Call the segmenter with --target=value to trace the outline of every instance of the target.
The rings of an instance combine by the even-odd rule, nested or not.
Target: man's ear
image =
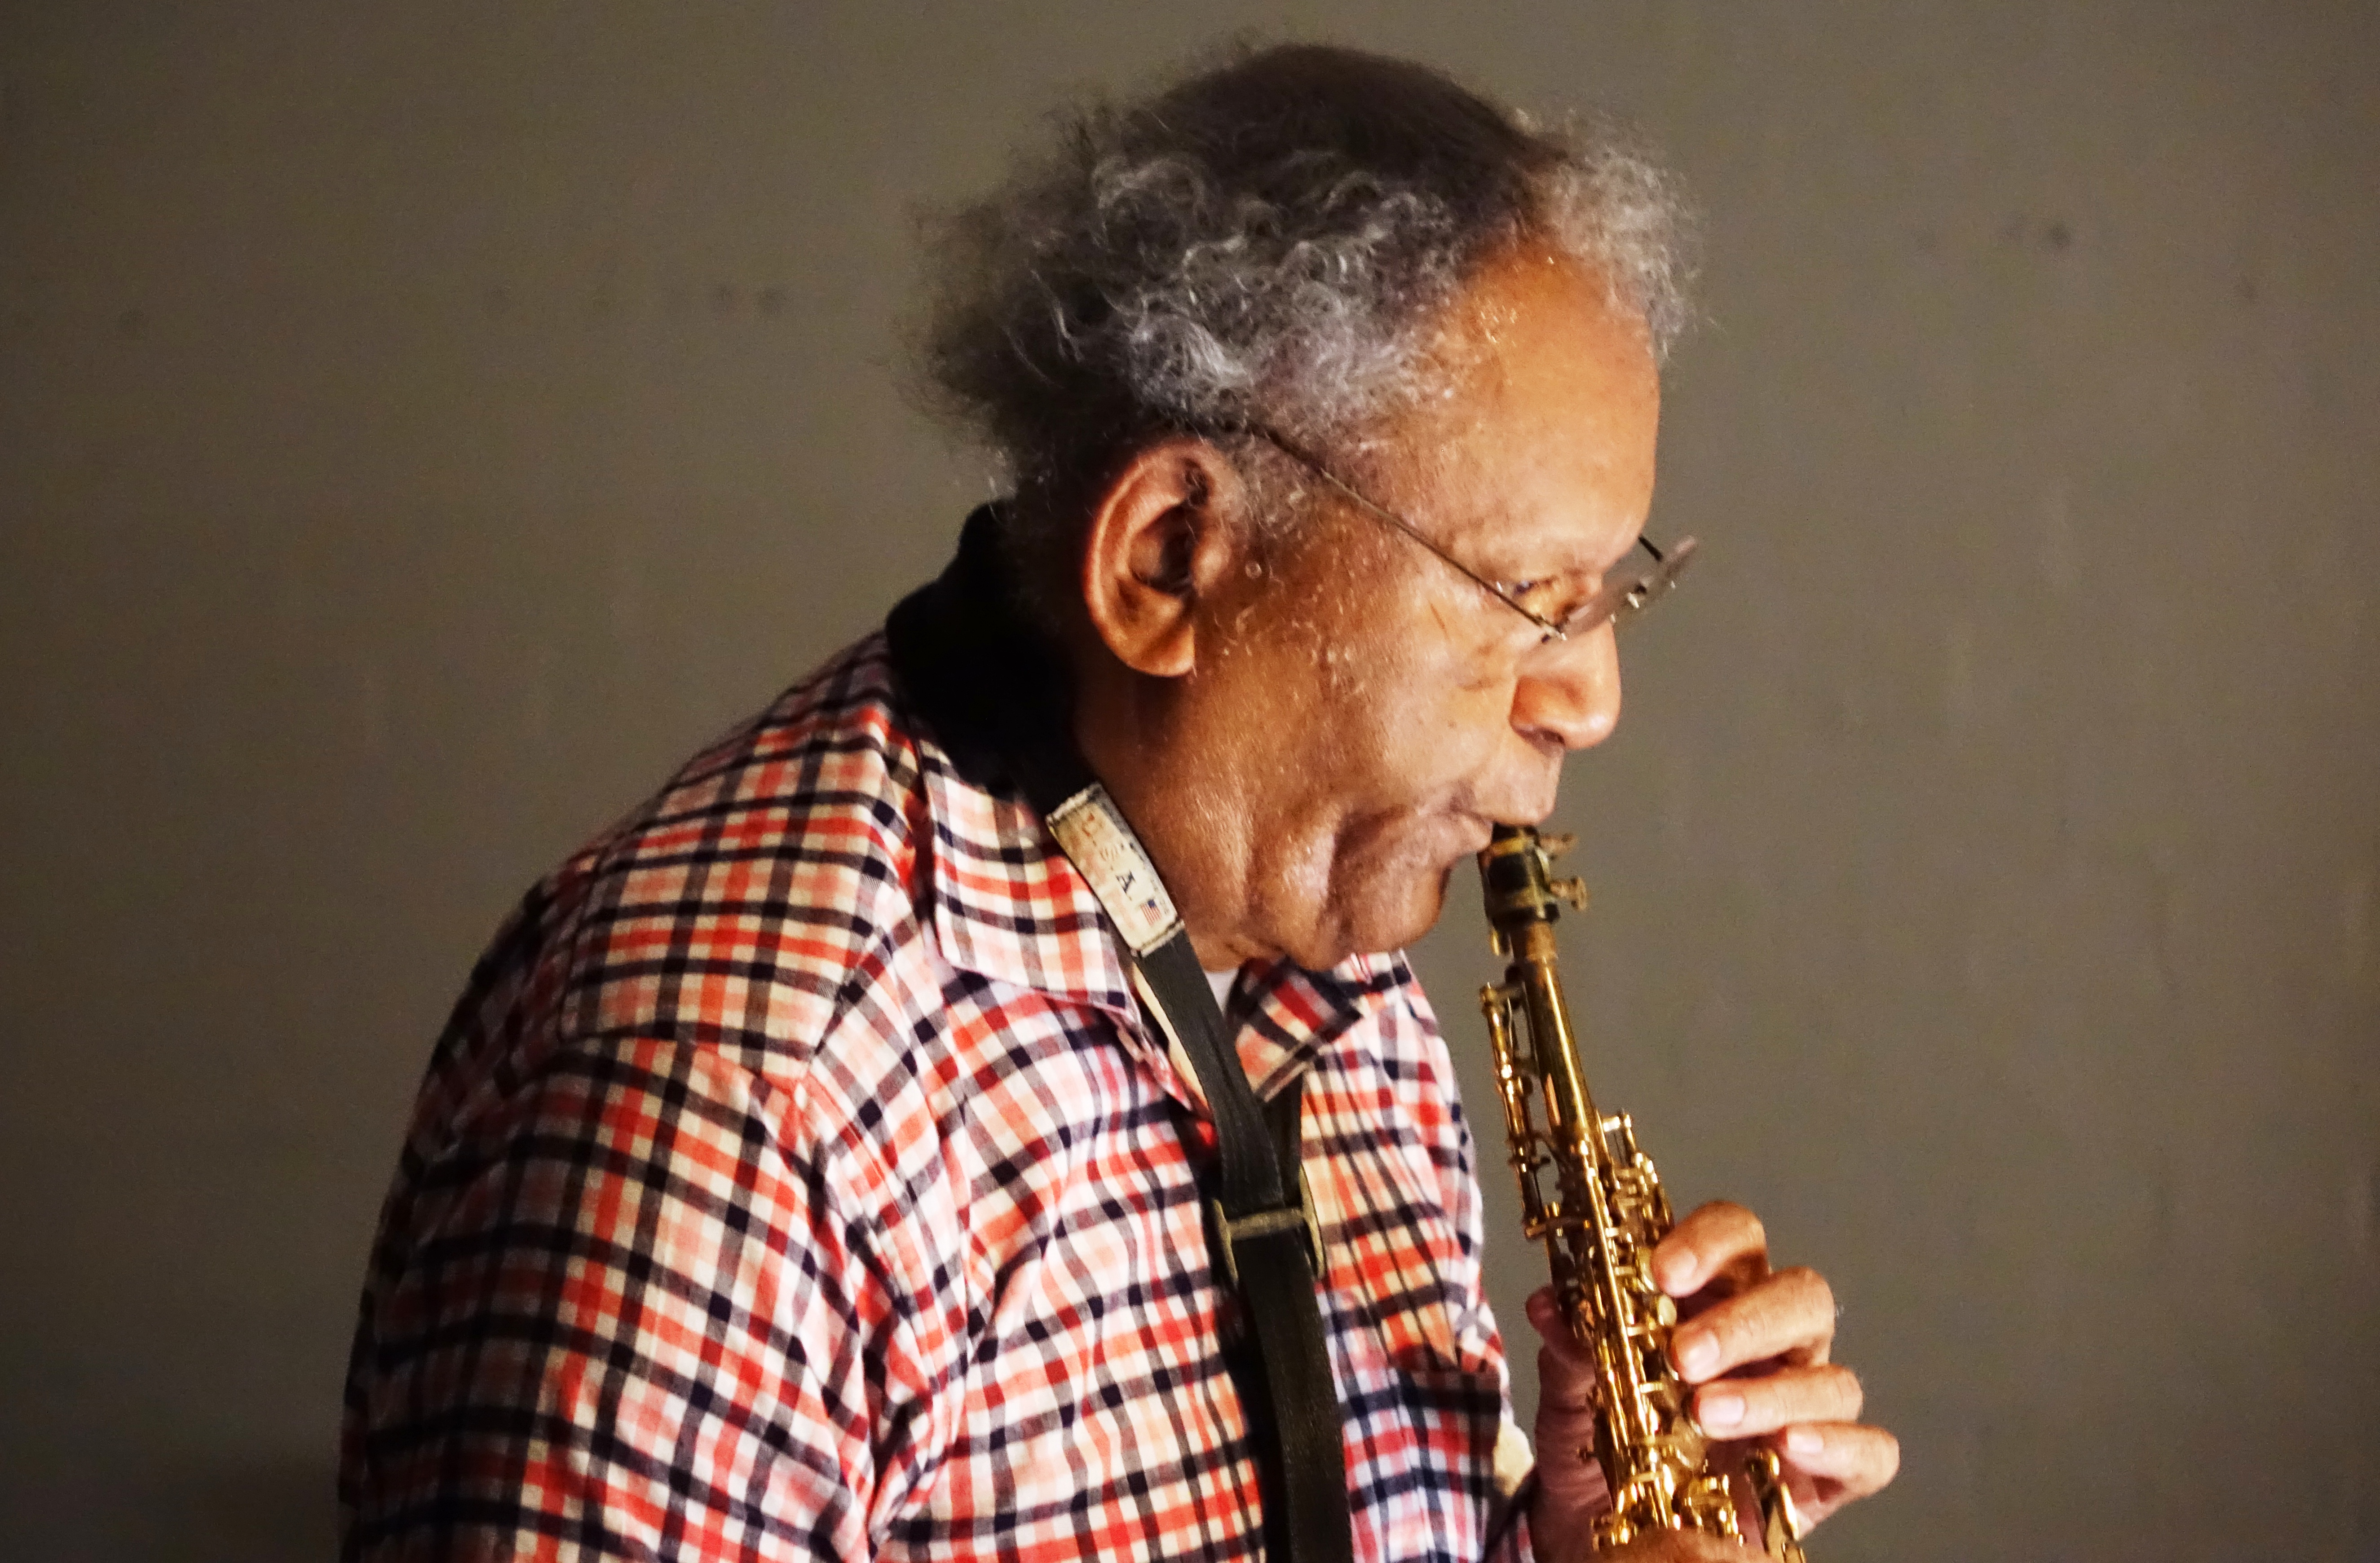
[[[1123,664],[1151,677],[1181,677],[1196,667],[1199,600],[1235,566],[1239,549],[1237,532],[1223,517],[1235,514],[1241,487],[1237,473],[1215,447],[1203,440],[1185,436],[1167,440],[1135,454],[1111,480],[1094,507],[1086,539],[1081,587],[1088,618],[1102,641]]]

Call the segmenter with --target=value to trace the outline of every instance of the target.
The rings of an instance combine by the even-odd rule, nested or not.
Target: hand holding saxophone
[[[1899,1464],[1896,1441],[1856,1422],[1862,1399],[1856,1377],[1829,1361],[1836,1316],[1831,1289],[1810,1269],[1771,1270],[1762,1225],[1742,1206],[1716,1203],[1673,1221],[1665,1188],[1627,1113],[1606,1114],[1595,1105],[1559,970],[1554,931],[1563,904],[1584,911],[1586,892],[1577,880],[1553,878],[1549,864],[1569,843],[1524,827],[1499,826],[1480,857],[1484,907],[1505,974],[1480,991],[1526,1235],[1544,1245],[1554,1284],[1531,1299],[1530,1315],[1544,1339],[1537,1437],[1539,1487],[1530,1521],[1542,1557],[1741,1557],[1745,1538],[1775,1563],[1806,1563],[1799,1540],[1812,1522],[1888,1483]]]
[[[1863,1393],[1853,1373],[1830,1360],[1836,1315],[1832,1290],[1818,1274],[1803,1266],[1771,1271],[1763,1228],[1752,1211],[1716,1202],[1684,1216],[1653,1252],[1653,1276],[1680,1311],[1670,1351],[1681,1377],[1693,1387],[1690,1406],[1694,1419],[1714,1440],[1708,1455],[1715,1466],[1732,1468],[1755,1447],[1775,1449],[1803,1529],[1892,1481],[1899,1464],[1898,1442],[1889,1432],[1858,1423]],[[1605,1504],[1603,1475],[1595,1462],[1552,1459],[1554,1451],[1594,1446],[1597,1364],[1572,1336],[1548,1287],[1529,1299],[1529,1316],[1544,1339],[1539,1358],[1540,1398],[1536,1434],[1541,1485],[1532,1525],[1540,1558],[1563,1556],[1548,1539],[1588,1534],[1589,1517]],[[1675,1532],[1648,1544],[1645,1557],[1666,1557],[1661,1545],[1684,1545],[1678,1557],[1702,1557],[1692,1546],[1708,1542],[1693,1532]],[[1711,1557],[1757,1556],[1757,1548],[1709,1542]],[[1633,1545],[1604,1557],[1636,1557]]]

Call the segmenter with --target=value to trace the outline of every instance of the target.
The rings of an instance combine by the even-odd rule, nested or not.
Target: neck
[[[1199,742],[1196,726],[1176,681],[1144,678],[1098,649],[1077,659],[1074,721],[1079,750],[1137,833],[1180,912],[1200,963],[1210,972],[1234,969],[1246,962],[1281,954],[1251,933],[1257,849],[1249,810],[1214,746]]]

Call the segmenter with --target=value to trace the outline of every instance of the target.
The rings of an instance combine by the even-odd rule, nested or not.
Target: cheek
[[[1500,682],[1477,676],[1475,662],[1459,660],[1432,648],[1407,648],[1376,672],[1357,703],[1347,709],[1346,732],[1388,804],[1403,805],[1441,802],[1495,760],[1510,725],[1510,690]]]
[[[1330,799],[1359,813],[1435,801],[1486,763],[1510,722],[1511,685],[1498,675],[1495,649],[1475,645],[1479,626],[1452,607],[1433,582],[1415,579],[1397,559],[1341,560],[1325,581],[1288,585],[1286,611],[1240,646],[1251,657],[1242,672],[1272,681],[1260,703],[1269,733],[1262,735],[1287,792]]]

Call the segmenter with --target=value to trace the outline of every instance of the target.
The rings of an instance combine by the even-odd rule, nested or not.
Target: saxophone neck
[[[1584,912],[1588,901],[1583,882],[1575,878],[1554,878],[1551,862],[1572,845],[1575,838],[1567,834],[1541,835],[1532,827],[1498,825],[1478,858],[1488,918],[1502,951],[1519,959],[1524,931],[1533,927],[1546,930],[1538,958],[1551,958],[1550,928],[1564,903]]]
[[[1479,858],[1485,904],[1496,949],[1509,960],[1501,1000],[1520,1012],[1527,1069],[1541,1091],[1547,1118],[1546,1138],[1565,1147],[1557,1156],[1586,1167],[1603,1161],[1598,1115],[1585,1081],[1559,971],[1555,927],[1563,904],[1583,909],[1586,893],[1577,880],[1554,878],[1550,861],[1572,842],[1569,836],[1542,836],[1529,827],[1498,826]]]

